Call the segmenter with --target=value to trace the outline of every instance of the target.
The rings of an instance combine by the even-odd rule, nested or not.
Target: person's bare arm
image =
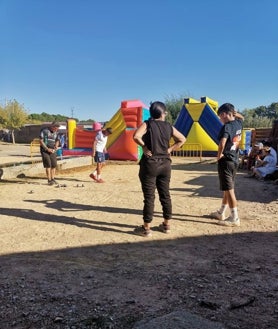
[[[244,116],[238,112],[236,111],[238,110],[234,110],[233,114],[236,119],[239,119],[244,121]]]
[[[92,153],[94,157],[96,152],[96,150],[95,152],[97,142],[96,138],[93,143],[93,152]]]
[[[258,167],[263,167],[267,165],[268,163],[268,161],[261,160],[257,160],[257,163],[255,167],[257,168]]]
[[[226,138],[222,138],[219,143],[218,148],[217,160],[221,159],[224,155],[223,153],[227,139]]]
[[[173,138],[175,142],[173,145],[168,148],[168,153],[170,154],[171,152],[176,150],[180,148],[186,141],[186,137],[182,134],[174,127],[173,128]]]
[[[55,150],[53,149],[48,148],[46,144],[44,142],[42,138],[40,140],[40,144],[43,149],[47,152],[50,153],[54,153]]]
[[[54,149],[57,150],[59,148],[60,144],[60,140],[56,140],[55,142],[55,146]]]
[[[139,145],[143,147],[145,145],[143,139],[142,141],[143,134],[144,136],[147,130],[147,126],[145,122],[141,124],[134,133],[133,136],[134,141]]]
[[[48,148],[47,147],[43,140],[43,138],[40,138],[40,144],[42,148],[43,148],[46,152]]]
[[[145,134],[147,131],[147,125],[144,121],[138,128],[135,132],[133,136],[133,140],[140,146],[142,147],[143,151],[143,153],[147,156],[152,156],[152,155],[151,151],[147,148],[142,138]]]

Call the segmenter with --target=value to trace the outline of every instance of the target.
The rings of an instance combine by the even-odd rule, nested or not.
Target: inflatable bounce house
[[[217,115],[218,102],[212,100],[207,97],[202,97],[200,102],[192,98],[185,98],[183,106],[176,121],[174,125],[183,135],[187,137],[187,140],[183,147],[186,147],[186,144],[200,144],[202,147],[203,154],[209,155],[213,155],[217,152],[218,146],[218,135],[221,128],[222,124]]]
[[[208,156],[216,156],[219,142],[218,137],[220,130],[223,125],[217,114],[218,102],[206,97],[201,97],[200,101],[190,98],[185,98],[184,103],[177,119],[174,125],[179,131],[187,137],[187,141],[182,148],[186,148],[188,144],[197,145],[201,145],[203,155]],[[242,136],[240,147],[241,150],[245,150],[249,148],[251,144],[251,130],[244,130]]]
[[[149,109],[139,100],[127,100],[121,102],[121,107],[110,120],[105,125],[105,127],[112,127],[113,133],[108,137],[108,141],[106,146],[110,160],[130,160],[137,161],[141,156],[142,150],[133,140],[133,135],[134,131],[141,123],[149,118]],[[86,130],[77,128],[76,121],[70,118],[67,123],[67,149],[63,149],[63,155],[68,156],[73,156],[92,155],[93,142],[98,131],[102,128],[100,124],[96,122],[93,126],[93,130]]]
[[[73,119],[67,119],[67,133],[66,142],[67,148],[62,148],[62,156],[81,156],[92,155],[92,148],[94,139],[98,130],[101,129],[101,125],[97,122],[93,124],[92,129],[84,129],[77,127],[76,121]]]
[[[177,119],[174,125],[179,131],[187,137],[187,141],[180,150],[186,150],[189,146],[197,149],[201,148],[203,156],[216,156],[218,148],[218,135],[220,130],[223,125],[217,115],[218,102],[206,97],[201,97],[200,101],[190,98],[185,98],[184,103]],[[127,100],[121,102],[121,107],[110,120],[105,125],[105,127],[111,127],[113,132],[108,138],[107,146],[108,156],[110,160],[127,160],[136,161],[140,159],[142,154],[142,148],[137,145],[133,140],[133,133],[141,124],[150,117],[149,110],[140,100]],[[70,118],[67,123],[67,149],[63,149],[62,156],[73,156],[92,155],[93,142],[98,131],[103,128],[97,121],[90,130],[77,127],[76,121]],[[240,146],[241,151],[245,152],[251,147],[252,131],[249,129],[244,129]]]

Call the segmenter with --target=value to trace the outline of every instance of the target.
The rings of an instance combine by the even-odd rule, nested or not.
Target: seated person
[[[272,144],[268,141],[264,141],[263,144],[264,147],[269,147],[270,149],[270,154],[274,157],[276,165],[277,163],[277,154],[276,150],[272,147]]]
[[[276,163],[275,159],[272,154],[271,156],[271,151],[270,147],[264,147],[263,150],[264,157],[263,160],[257,160],[256,165],[252,168],[253,176],[261,180],[265,178],[266,175],[274,173],[276,170]]]
[[[255,166],[256,160],[260,159],[262,157],[263,151],[263,143],[256,143],[252,149],[251,150],[248,156],[247,161],[247,170],[250,171],[251,171],[251,168]]]
[[[249,157],[252,150],[252,147],[247,147],[245,150],[241,150],[240,148],[239,153],[239,168],[243,169],[243,168],[247,167],[247,162]]]

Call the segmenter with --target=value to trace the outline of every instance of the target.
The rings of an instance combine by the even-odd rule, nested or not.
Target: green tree
[[[1,129],[6,127],[7,121],[8,117],[7,119],[7,114],[4,108],[0,106],[0,127]]]
[[[258,117],[265,117],[266,115],[266,108],[267,110],[266,106],[260,106],[254,109],[254,114]]]
[[[55,121],[62,122],[66,122],[68,118],[68,117],[63,115],[57,114],[50,114],[43,112],[41,114],[37,114],[35,113],[29,114],[28,119],[30,122],[35,123],[51,122]],[[76,118],[73,119],[77,121],[75,122],[79,122],[80,121]]]
[[[276,120],[278,119],[278,103],[272,103],[269,107],[268,105],[268,109],[267,113],[269,118]]]
[[[273,103],[268,106],[261,106],[251,109],[246,109],[242,111],[245,119],[244,122],[244,128],[265,128],[272,127],[273,121],[278,119],[278,103]],[[164,103],[166,104],[167,108],[170,113],[167,120],[172,123],[176,123],[175,122],[181,110],[184,103],[184,98],[190,97],[192,96],[183,96],[166,96]]]
[[[13,144],[15,144],[15,142],[14,131],[21,128],[28,120],[28,115],[23,105],[20,104],[15,100],[11,101],[10,100],[0,112],[0,122],[3,128],[9,129],[11,131],[11,135]]]
[[[244,127],[249,128],[268,128],[272,126],[273,122],[273,121],[278,119],[278,103],[272,103],[271,105],[267,106],[261,106],[251,109],[246,109],[242,112],[244,116],[245,120],[244,121]]]
[[[165,100],[164,101],[165,104],[169,113],[167,120],[168,121],[173,124],[176,120],[181,110],[184,103],[184,97],[180,95],[181,96],[177,96],[171,95],[173,96],[166,96]]]

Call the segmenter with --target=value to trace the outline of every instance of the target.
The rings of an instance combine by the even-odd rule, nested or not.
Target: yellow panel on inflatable
[[[218,146],[210,137],[198,122],[194,122],[191,128],[187,137],[186,143],[184,145],[188,143],[188,144],[193,143],[198,143],[202,145],[202,150],[205,151],[216,151],[218,150]]]
[[[111,119],[111,120],[106,123],[105,126],[106,127],[111,127],[113,132],[111,135],[109,135],[106,147],[107,149],[115,142],[126,128],[126,125],[123,116],[121,112],[121,109],[119,109],[116,113]]]
[[[68,119],[67,122],[67,130],[68,138],[67,145],[68,149],[73,149],[75,146],[75,139],[76,121],[73,119]]]
[[[194,122],[195,121],[199,121],[199,119],[205,106],[206,105],[199,102],[195,104],[186,104],[185,106],[188,111],[190,115]]]
[[[244,128],[242,132],[241,140],[239,146],[239,147],[241,150],[245,150],[250,148],[252,143],[252,130],[253,132],[254,128]]]

